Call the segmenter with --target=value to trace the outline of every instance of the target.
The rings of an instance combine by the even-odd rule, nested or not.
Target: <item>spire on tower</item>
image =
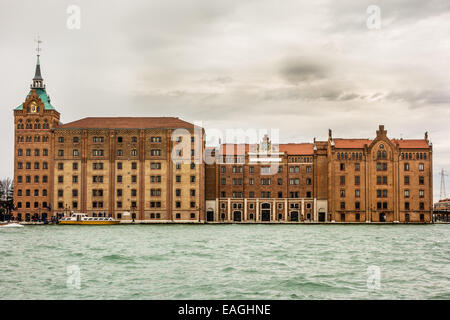
[[[38,37],[35,41],[37,42],[37,49],[36,47],[37,55],[37,60],[36,64],[35,75],[33,79],[33,84],[31,85],[31,89],[45,89],[45,85],[43,83],[43,79],[41,75],[40,62],[40,52],[42,49],[41,50],[40,45],[42,42],[39,36]]]

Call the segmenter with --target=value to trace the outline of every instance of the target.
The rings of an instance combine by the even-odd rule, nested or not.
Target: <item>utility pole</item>
[[[440,198],[441,200],[446,198],[445,181],[445,176],[447,176],[445,169],[442,168],[440,174],[441,179],[440,190]]]

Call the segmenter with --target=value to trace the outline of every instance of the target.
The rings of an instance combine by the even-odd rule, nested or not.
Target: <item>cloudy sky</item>
[[[280,129],[280,142],[303,142],[327,138],[328,128],[332,128],[334,136],[348,138],[373,138],[379,124],[384,124],[390,137],[422,138],[427,130],[434,146],[435,198],[439,196],[439,169],[444,168],[450,171],[449,115],[450,107],[450,2],[446,0],[349,0],[345,1],[323,0],[314,1],[286,0],[187,0],[121,1],[1,0],[0,14],[2,113],[0,131],[4,155],[0,161],[0,177],[13,176],[13,108],[21,104],[28,92],[35,65],[35,38],[39,34],[42,40],[41,66],[44,79],[53,104],[61,114],[62,123],[89,116],[177,116],[188,121],[201,121],[206,130],[231,128]],[[81,29],[69,29],[66,21],[72,17],[66,12],[71,4],[80,7]],[[366,12],[370,4],[380,8],[380,29],[374,29],[373,11]],[[450,194],[450,178],[447,183]]]

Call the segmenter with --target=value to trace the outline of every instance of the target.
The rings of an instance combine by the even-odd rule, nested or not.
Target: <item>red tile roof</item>
[[[364,148],[364,146],[365,144],[370,145],[370,144],[372,141],[373,140],[365,139],[342,139],[338,138],[333,140],[335,143],[335,148]]]
[[[370,145],[373,140],[367,139],[343,139],[338,138],[334,139],[335,144],[335,148],[344,148],[351,149],[364,148],[364,145]],[[399,148],[429,148],[428,144],[427,144],[426,140],[422,139],[391,139],[392,143],[399,145]]]
[[[279,144],[279,151],[285,153],[289,155],[313,155],[313,143],[302,143],[298,144],[290,143],[288,144]],[[257,152],[257,144],[222,144],[220,147],[220,153],[223,155],[237,155],[238,151],[243,152],[240,150],[245,150],[245,153],[250,152]],[[238,145],[242,149],[238,149]]]
[[[88,117],[82,119],[58,126],[57,128],[95,129],[123,129],[128,128],[133,129],[156,128],[193,128],[194,125],[175,117]]]
[[[290,143],[288,144],[280,144],[279,146],[279,150],[290,155],[300,154],[303,155],[312,155],[314,154],[313,145],[312,143],[306,143],[296,144]]]
[[[398,143],[400,148],[429,148],[429,146],[425,139],[392,139],[392,141],[394,144]]]

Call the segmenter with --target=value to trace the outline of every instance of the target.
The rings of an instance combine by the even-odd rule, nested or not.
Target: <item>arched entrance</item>
[[[240,222],[242,219],[242,215],[241,211],[234,211],[233,214],[233,221],[238,222]]]
[[[207,221],[214,221],[214,211],[212,210],[208,210],[207,213]]]
[[[270,203],[263,203],[261,206],[261,220],[264,221],[270,221],[271,211],[271,207]]]
[[[382,211],[379,215],[379,221],[382,222],[386,222],[386,214],[383,212]]]
[[[299,219],[298,211],[294,211],[290,212],[290,221],[297,221],[298,223]]]

